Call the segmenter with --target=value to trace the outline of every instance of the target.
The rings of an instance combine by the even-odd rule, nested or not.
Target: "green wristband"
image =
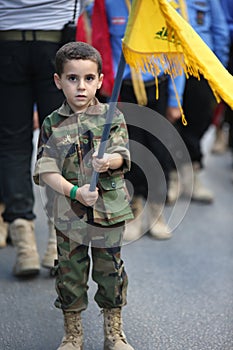
[[[76,185],[72,187],[70,191],[70,198],[71,200],[75,200],[76,198],[76,194],[78,189],[78,185],[77,187]]]

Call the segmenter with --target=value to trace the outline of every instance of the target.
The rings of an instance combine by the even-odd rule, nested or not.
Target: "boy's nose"
[[[85,88],[84,79],[80,79],[79,82],[78,87],[77,85],[78,89],[82,89]]]

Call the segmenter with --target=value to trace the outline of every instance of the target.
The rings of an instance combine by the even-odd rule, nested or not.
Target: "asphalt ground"
[[[122,254],[129,278],[128,303],[123,310],[124,329],[128,339],[135,350],[233,350],[233,205],[232,158],[229,152],[219,156],[210,154],[209,149],[213,140],[213,130],[209,131],[203,144],[206,154],[205,162],[206,168],[202,175],[202,180],[215,194],[215,202],[210,205],[191,203],[184,213],[183,218],[174,231],[172,239],[165,241],[152,240],[147,234],[139,240],[123,247]],[[11,274],[15,259],[15,249],[10,245],[0,251],[0,350],[52,350],[57,348],[63,335],[63,321],[61,311],[55,308],[53,304],[56,297],[54,286],[54,279],[50,275],[48,270],[42,268],[40,274],[32,279],[18,279]],[[89,305],[83,316],[85,339],[84,350],[103,350],[103,317],[94,301],[96,286],[90,278],[89,285]],[[36,224],[36,235],[40,256],[43,257],[47,241],[47,220],[43,207],[43,202],[39,190],[35,187],[36,202],[35,209],[37,215]],[[173,208],[165,207],[165,214],[168,219]],[[184,204],[180,203],[181,211]]]

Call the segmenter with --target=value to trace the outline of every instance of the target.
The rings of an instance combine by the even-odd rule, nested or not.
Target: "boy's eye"
[[[71,81],[76,81],[77,79],[77,77],[75,76],[70,76],[69,79]]]
[[[88,75],[86,78],[87,81],[91,81],[95,79],[95,76],[91,75]]]

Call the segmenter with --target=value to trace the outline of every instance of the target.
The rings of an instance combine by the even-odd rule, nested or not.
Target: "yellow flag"
[[[209,84],[218,102],[222,99],[233,109],[233,77],[224,67],[214,54],[195,31],[183,17],[179,15],[173,6],[176,1],[160,0],[135,0],[133,2],[122,46],[126,62],[137,70],[148,71],[156,77],[160,73],[162,68],[166,72],[174,77],[185,72],[186,76],[192,75],[198,78],[201,73]]]

